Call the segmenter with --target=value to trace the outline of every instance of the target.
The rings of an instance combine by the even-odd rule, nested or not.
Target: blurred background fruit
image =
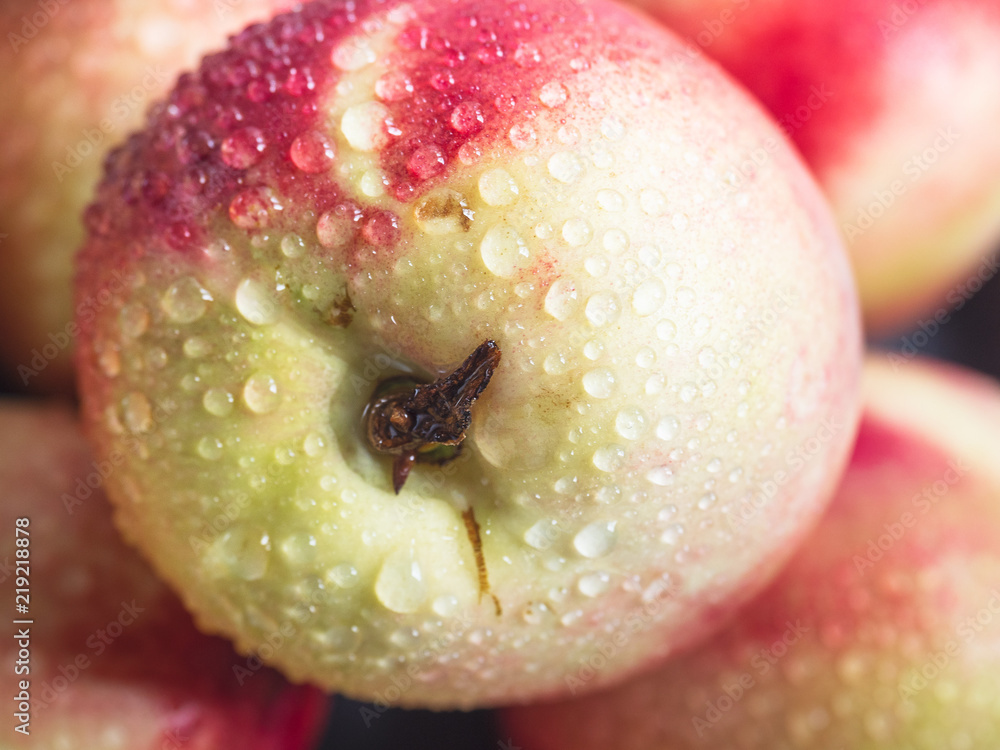
[[[227,641],[198,633],[183,606],[134,551],[121,542],[111,522],[111,510],[100,488],[117,463],[94,461],[70,409],[63,405],[29,404],[0,400],[0,562],[3,566],[0,594],[13,616],[0,647],[4,668],[0,675],[0,686],[14,703],[5,714],[0,746],[42,748],[129,748],[133,750],[172,748],[275,750],[309,750],[325,719],[328,699],[316,689],[293,686],[271,669],[245,669],[248,659],[237,654]],[[18,718],[23,697],[29,696],[30,716]],[[23,737],[14,733],[22,725]]]
[[[105,154],[142,123],[147,107],[171,89],[178,73],[196,65],[203,54],[224,45],[226,36],[293,4],[290,0],[6,0],[0,6],[0,193],[0,372],[7,387],[43,393],[68,393],[72,388],[71,358],[73,343],[71,286],[72,256],[84,236],[81,215],[101,172]]]
[[[993,253],[1000,235],[1000,142],[996,127],[1000,114],[1000,5],[993,0],[855,0],[833,3],[822,0],[630,0],[716,60],[759,97],[799,147],[831,200],[853,259],[868,330],[884,333],[905,329],[940,306],[960,304],[999,269]],[[745,162],[748,172],[767,154],[764,149]]]

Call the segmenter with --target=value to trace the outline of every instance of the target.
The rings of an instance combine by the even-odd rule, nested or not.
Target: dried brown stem
[[[438,446],[460,446],[471,421],[471,408],[488,384],[500,360],[501,351],[494,341],[486,340],[451,374],[430,383],[410,386],[396,391],[391,391],[394,380],[381,384],[367,409],[366,432],[370,446],[376,451],[397,455],[393,470],[394,489],[398,494],[415,462]],[[429,461],[440,461],[437,457],[428,454]]]
[[[486,340],[452,373],[431,383],[417,384],[407,378],[396,378],[380,383],[367,408],[365,427],[369,445],[376,451],[393,455],[392,480],[394,491],[399,493],[416,461],[444,463],[457,455],[471,421],[471,408],[488,385],[501,358],[501,351],[494,341]],[[471,506],[461,514],[475,558],[481,600],[484,593],[492,598],[497,616],[503,614],[500,602],[490,589],[479,526]],[[452,445],[456,449],[442,458],[438,449]]]

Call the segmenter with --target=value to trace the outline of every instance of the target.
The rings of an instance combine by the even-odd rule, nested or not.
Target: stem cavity
[[[457,455],[471,421],[471,408],[488,384],[500,360],[501,352],[495,341],[486,340],[452,373],[431,383],[417,384],[409,378],[393,378],[380,384],[368,405],[365,428],[370,447],[379,452],[396,455],[393,467],[393,488],[398,495],[416,461],[444,463]]]
[[[393,455],[392,480],[394,490],[398,495],[415,463],[420,462],[444,464],[458,455],[471,421],[471,408],[488,385],[501,357],[501,351],[494,341],[486,340],[451,374],[429,383],[420,384],[407,376],[392,378],[379,384],[368,405],[365,416],[365,430],[369,446],[377,452]],[[473,511],[470,507],[461,513],[466,532],[474,553],[481,601],[484,594],[491,597],[498,617],[502,612],[500,602],[490,589],[479,525]]]

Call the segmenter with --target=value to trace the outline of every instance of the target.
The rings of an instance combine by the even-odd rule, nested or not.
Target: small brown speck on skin
[[[463,232],[467,232],[471,226],[473,215],[464,200],[451,192],[439,195],[429,195],[418,204],[415,210],[415,218],[421,222],[447,219],[453,221]]]
[[[327,316],[328,322],[332,325],[338,327],[348,327],[353,319],[355,308],[345,287],[343,296],[336,299],[331,306]]]

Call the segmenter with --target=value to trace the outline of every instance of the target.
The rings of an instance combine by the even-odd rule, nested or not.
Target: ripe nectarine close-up
[[[4,109],[0,116],[0,413],[4,594],[13,617],[3,680],[15,702],[2,747],[553,748],[990,748],[1000,735],[994,615],[1000,615],[995,422],[999,407],[994,249],[1000,236],[997,13],[988,2],[791,3],[786,0],[212,0],[16,0],[1,10]]]

